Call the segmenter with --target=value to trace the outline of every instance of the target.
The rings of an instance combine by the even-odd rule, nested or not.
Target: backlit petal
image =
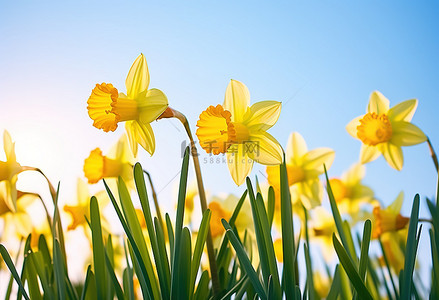
[[[251,171],[253,164],[253,160],[249,158],[246,154],[244,149],[244,145],[240,144],[235,144],[230,147],[227,156],[227,161],[229,170],[234,181],[238,186],[244,183],[245,179]]]
[[[383,94],[378,91],[374,91],[371,95],[367,109],[367,112],[370,113],[374,112],[378,114],[385,114],[388,112],[389,108],[389,101]]]
[[[359,163],[355,163],[357,164],[352,165],[349,169],[345,174],[343,174],[342,178],[347,184],[351,185],[355,185],[359,183],[364,177],[365,176],[366,168],[365,166]]]
[[[392,123],[392,127],[393,131],[392,137],[390,141],[392,143],[399,146],[409,146],[419,144],[426,141],[427,137],[422,131],[422,130],[415,125],[411,123],[402,121]]]
[[[149,83],[150,81],[148,68],[146,60],[143,54],[140,54],[136,59],[130,69],[125,82],[127,90],[127,94],[128,98],[134,99],[139,94],[144,91],[148,89]]]
[[[362,144],[360,152],[360,162],[363,164],[369,163],[369,162],[373,161],[379,157],[381,153],[380,152],[377,146],[370,146],[363,144]]]
[[[236,80],[231,80],[228,86],[227,86],[224,103],[224,108],[232,113],[232,117],[231,118],[232,122],[242,122],[246,111],[249,106],[250,100],[250,96],[248,88],[242,83]]]
[[[15,161],[16,159],[15,155],[14,144],[12,141],[12,139],[8,131],[4,130],[3,141],[4,149],[6,157],[6,161]]]
[[[298,183],[300,192],[300,200],[305,207],[307,209],[311,209],[316,207],[320,205],[323,194],[323,189],[319,179],[318,178],[314,180],[310,180]]]
[[[304,163],[302,167],[306,170],[316,170],[320,174],[324,172],[324,169],[323,165],[325,164],[328,170],[331,166],[335,157],[335,151],[329,148],[319,148],[312,150],[305,154],[303,158]]]
[[[361,125],[360,120],[361,119],[365,116],[364,115],[362,116],[357,117],[351,121],[346,125],[346,129],[347,131],[352,137],[357,138],[358,138],[357,133],[357,127]]]
[[[249,120],[246,120],[245,123],[248,127],[252,127],[255,129],[267,130],[273,126],[277,121],[279,117],[281,110],[281,106],[282,106],[281,102],[273,101],[262,101],[252,105],[250,108],[250,115]]]
[[[168,106],[168,100],[165,94],[161,90],[157,89],[149,89],[143,94],[142,92],[141,98],[135,98],[138,104],[139,116],[139,121],[144,124],[149,123],[155,120],[165,111]]]
[[[418,103],[417,99],[410,99],[412,100],[407,100],[400,103],[389,109],[388,114],[389,119],[392,121],[403,121],[410,122],[416,110]]]
[[[283,151],[281,146],[275,138],[268,133],[264,131],[258,131],[260,132],[250,134],[250,143],[244,143],[244,148],[250,158],[259,163],[265,165],[278,165],[282,163],[283,155]]]
[[[399,146],[395,145],[391,143],[383,143],[378,146],[384,157],[391,167],[399,171],[402,169],[403,165],[403,157],[402,148]]]
[[[134,157],[138,156],[137,155],[137,144],[139,144],[151,155],[153,155],[155,148],[155,141],[154,134],[152,128],[150,124],[146,124],[140,123],[136,121],[128,121],[125,126],[128,137],[130,142],[130,146]]]
[[[308,151],[306,143],[304,139],[301,134],[297,132],[294,132],[290,134],[287,144],[287,150],[286,154],[287,158],[286,157],[287,163],[288,163],[292,161],[296,161],[300,159]]]

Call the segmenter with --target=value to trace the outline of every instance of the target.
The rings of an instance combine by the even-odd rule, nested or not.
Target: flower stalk
[[[430,150],[430,154],[432,158],[434,164],[437,172],[439,172],[439,168],[438,159],[435,151],[433,147],[429,138],[427,136],[427,142]]]
[[[191,143],[191,154],[193,159],[197,182],[200,202],[202,211],[203,214],[208,208],[207,203],[204,186],[202,178],[199,159],[197,150],[190,128],[189,124],[185,115],[178,111],[169,107],[165,111],[158,119],[165,118],[169,118],[173,117],[178,119],[182,123],[189,138]],[[206,244],[208,255],[212,284],[214,295],[217,295],[221,289],[218,274],[217,266],[216,262],[212,236],[209,224],[209,229],[206,240]]]

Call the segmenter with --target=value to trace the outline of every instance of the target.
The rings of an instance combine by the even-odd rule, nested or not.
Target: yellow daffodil
[[[365,175],[366,169],[364,165],[358,163],[353,165],[352,165],[348,171],[342,174],[341,178],[333,178],[329,180],[333,194],[341,213],[349,213],[352,219],[356,219],[358,217],[361,204],[372,201],[374,194],[372,189],[362,184],[361,182]]]
[[[150,80],[147,63],[143,53],[136,58],[128,74],[125,82],[127,91],[127,94],[119,93],[117,89],[111,84],[104,83],[97,84],[88,100],[88,113],[90,117],[94,121],[93,125],[98,129],[102,129],[106,132],[113,131],[118,127],[118,123],[125,121],[125,126],[133,154],[136,158],[139,144],[148,152],[152,155],[155,149],[155,140],[152,128],[150,123],[155,120],[164,112],[168,105],[168,100],[164,93],[157,89],[148,89]]]
[[[222,224],[221,219],[229,220],[237,203],[239,199],[234,195],[230,195],[224,198],[216,196],[212,197],[208,207],[211,211],[211,215],[210,226],[211,232],[213,239],[219,241],[225,231],[225,230]],[[239,232],[246,230],[252,230],[253,226],[253,221],[251,213],[251,208],[249,202],[245,201],[235,222],[235,225]]]
[[[111,150],[108,156],[104,156],[99,148],[97,148],[92,151],[87,159],[85,159],[83,168],[85,177],[88,179],[88,183],[92,184],[96,183],[103,178],[117,178],[120,176],[128,183],[132,181],[133,177],[133,168],[134,160],[129,150],[127,140],[125,135],[123,135]]]
[[[90,220],[90,207],[89,209],[90,199],[91,195],[90,195],[87,184],[82,180],[78,178],[77,183],[77,199],[76,204],[72,205],[65,205],[63,209],[67,213],[71,216],[71,222],[67,229],[70,230],[75,230],[79,226],[83,226],[83,227],[87,233],[88,225],[86,219]],[[105,192],[101,192],[96,195],[100,207],[104,207],[108,203],[109,199]],[[101,213],[101,219],[103,230],[108,231],[109,225]]]
[[[288,177],[288,181],[292,198],[294,204],[301,202],[308,210],[319,205],[323,196],[323,187],[318,177],[324,172],[324,163],[328,170],[331,166],[335,156],[335,152],[328,148],[319,148],[309,151],[303,137],[299,133],[295,132],[290,135],[288,142],[286,157],[286,164]],[[278,194],[280,189],[280,172],[279,167],[267,166],[268,183],[274,187],[276,193]]]
[[[324,208],[320,206],[321,207],[317,207],[311,211],[311,219],[308,230],[310,240],[315,241],[320,244],[323,250],[323,255],[326,261],[330,261],[335,253],[333,249],[332,235],[336,230],[335,223],[332,214]]]
[[[404,267],[405,258],[405,254],[401,245],[405,245],[407,239],[407,235],[408,229],[403,229],[396,232],[386,232],[381,235],[381,241],[389,264],[394,270],[397,275]],[[383,266],[385,265],[384,257],[380,257],[380,261]]]
[[[27,211],[27,207],[36,199],[35,195],[21,192],[20,191],[16,192],[17,194],[17,210],[12,210],[8,205],[7,200],[9,191],[7,187],[7,181],[0,181],[0,218],[4,220],[4,227],[2,232],[0,232],[0,239],[6,240],[13,236],[20,238],[26,238],[31,233],[32,229],[32,224],[30,216]]]
[[[254,161],[266,165],[278,165],[282,163],[282,148],[278,142],[266,131],[276,123],[279,117],[281,108],[281,103],[276,101],[261,101],[250,106],[250,95],[246,86],[242,83],[232,79],[226,90],[224,105],[211,106],[201,113],[197,124],[198,128],[196,132],[201,146],[208,153],[212,153],[216,155],[227,152],[227,159],[229,170],[235,183],[240,186],[251,171]]]
[[[410,122],[415,112],[418,103],[416,99],[407,100],[400,103],[389,109],[389,100],[377,90],[371,94],[366,114],[353,119],[346,127],[349,134],[355,138],[358,138],[362,143],[360,155],[360,159],[363,164],[370,162],[378,158],[382,154],[390,166],[397,170],[401,170],[403,166],[403,159],[402,146],[409,146],[418,144],[426,141],[427,137],[419,128]]]
[[[12,211],[16,211],[17,192],[16,187],[17,175],[23,171],[23,167],[16,161],[15,148],[15,143],[13,143],[10,135],[5,129],[3,136],[4,149],[6,157],[6,161],[0,161],[0,182],[4,182],[4,187],[6,190],[5,203]]]
[[[283,263],[283,249],[282,240],[281,238],[277,238],[273,243],[275,254],[276,257],[278,262]]]
[[[372,235],[373,238],[377,238],[386,232],[395,232],[401,229],[405,228],[409,221],[409,217],[403,217],[400,213],[401,208],[403,203],[404,195],[402,191],[391,205],[384,209],[379,206],[375,206],[373,210],[374,220]]]

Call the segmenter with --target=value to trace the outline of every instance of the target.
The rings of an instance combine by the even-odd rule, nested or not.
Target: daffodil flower
[[[24,170],[22,166],[16,161],[15,149],[15,145],[12,141],[10,134],[5,130],[3,136],[4,149],[6,157],[6,161],[0,161],[0,182],[4,182],[4,187],[6,192],[4,201],[7,206],[14,212],[17,208],[16,203],[17,199],[17,195],[16,182],[18,178],[18,174]]]
[[[71,222],[67,229],[70,230],[75,230],[79,226],[83,226],[86,233],[88,226],[86,219],[90,220],[90,196],[89,190],[86,183],[82,180],[78,178],[77,183],[77,199],[75,205],[64,205],[63,210],[71,216]],[[105,192],[100,192],[96,194],[100,207],[104,207],[109,201],[109,199]],[[107,232],[109,227],[108,223],[105,218],[101,214],[101,220],[103,229]]]
[[[404,228],[409,223],[409,218],[401,215],[400,212],[403,202],[404,197],[404,193],[400,192],[394,202],[384,209],[379,206],[375,206],[373,210],[374,220],[372,234],[372,238],[377,238],[384,233],[389,232],[395,232]]]
[[[126,121],[125,126],[133,155],[137,157],[138,145],[139,143],[146,151],[152,155],[155,149],[155,140],[153,131],[150,123],[155,120],[164,112],[168,105],[168,100],[164,93],[157,89],[148,89],[150,80],[147,63],[143,53],[137,57],[132,66],[125,81],[127,94],[121,93],[110,83],[97,84],[88,100],[88,113],[90,117],[94,121],[93,126],[106,132],[116,130],[119,122]]]
[[[360,159],[363,164],[370,162],[378,158],[382,154],[390,166],[397,170],[401,170],[403,166],[403,159],[402,146],[409,146],[418,144],[426,141],[427,137],[419,128],[410,122],[415,112],[418,102],[416,99],[407,100],[400,103],[389,109],[389,101],[384,95],[377,91],[375,91],[371,94],[366,114],[353,119],[346,127],[349,134],[355,138],[358,138],[362,143],[360,154]]]
[[[360,206],[363,203],[367,203],[372,201],[374,196],[373,190],[369,187],[362,184],[361,182],[365,175],[366,168],[363,164],[356,163],[349,168],[346,172],[342,174],[341,178],[332,178],[329,180],[334,197],[338,205],[339,209],[342,213],[348,213],[354,222],[358,221]]]
[[[300,202],[308,209],[310,209],[320,205],[323,194],[323,187],[318,177],[324,172],[324,164],[329,169],[335,157],[335,153],[332,149],[326,148],[319,148],[309,151],[303,136],[294,131],[290,136],[288,142],[286,156],[286,165],[288,178],[293,204]],[[275,193],[279,194],[280,186],[280,172],[279,167],[267,166],[268,183],[275,188]]]
[[[88,183],[92,184],[96,183],[103,178],[117,178],[120,176],[128,183],[133,180],[133,168],[134,160],[129,149],[127,140],[124,134],[106,157],[99,148],[92,150],[88,158],[85,159],[83,168],[85,177],[88,179]]]
[[[279,117],[281,108],[281,103],[276,101],[261,101],[250,106],[250,95],[246,86],[242,83],[232,79],[226,90],[224,105],[211,106],[201,113],[197,124],[198,128],[196,132],[202,148],[208,153],[212,153],[216,155],[227,152],[227,159],[229,170],[235,183],[240,186],[251,171],[254,161],[266,165],[278,165],[282,163],[282,148],[275,138],[266,132],[277,122]]]

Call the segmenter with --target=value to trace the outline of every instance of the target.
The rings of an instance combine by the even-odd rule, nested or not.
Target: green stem
[[[193,159],[196,176],[201,207],[203,213],[208,209],[207,204],[203,182],[201,172],[197,149],[191,132],[189,124],[186,117],[178,111],[172,109],[173,117],[177,118],[183,125],[190,140],[191,144],[191,154]],[[221,289],[218,273],[213,244],[213,240],[211,234],[210,225],[206,241],[206,245],[208,254],[212,284],[214,296],[218,295]]]
[[[427,142],[430,150],[430,154],[432,158],[434,164],[437,172],[439,172],[439,165],[437,156],[435,151],[433,147],[429,138],[427,136]]]

